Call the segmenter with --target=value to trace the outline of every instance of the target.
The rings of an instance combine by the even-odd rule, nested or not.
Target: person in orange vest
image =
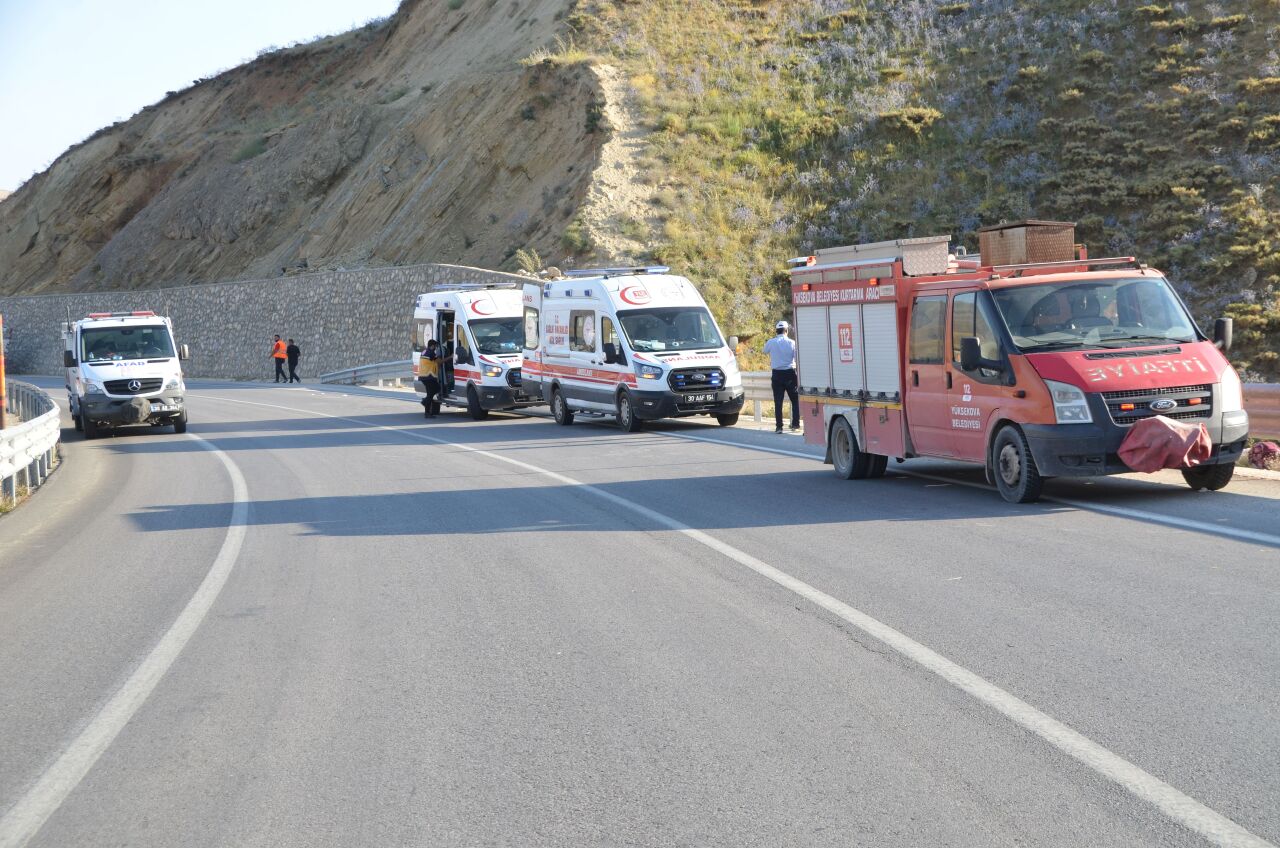
[[[275,335],[271,353],[271,357],[274,361],[275,367],[275,383],[288,382],[284,367],[287,357],[287,351],[286,346],[279,335]]]

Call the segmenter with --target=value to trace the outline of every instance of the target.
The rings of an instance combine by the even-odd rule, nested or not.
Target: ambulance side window
[[[524,342],[523,347],[527,350],[536,350],[539,344],[539,311],[531,307],[524,307]]]
[[[626,359],[612,320],[608,317],[602,316],[600,334],[601,348],[605,355],[607,364],[613,364],[626,365]]]
[[[909,359],[912,364],[940,364],[944,363],[946,306],[947,296],[916,297],[913,304],[910,327]]]
[[[973,336],[979,338],[982,358],[990,360],[1001,359],[999,341],[994,329],[987,301],[978,297],[976,292],[966,292],[954,296],[952,300],[952,327],[951,354],[954,367],[960,370],[960,343],[962,338]],[[988,369],[980,369],[976,372],[979,377],[996,377],[999,373]]]
[[[413,348],[414,352],[419,352],[425,349],[427,340],[432,339],[432,326],[433,322],[429,320],[417,319],[413,329]]]
[[[575,310],[570,312],[570,351],[591,352],[596,352],[595,337],[595,314],[591,311],[579,311]]]

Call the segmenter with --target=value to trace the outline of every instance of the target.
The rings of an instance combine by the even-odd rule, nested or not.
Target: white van
[[[86,438],[94,438],[104,430],[124,425],[173,426],[175,433],[186,433],[188,418],[185,402],[185,386],[180,361],[190,358],[187,345],[175,346],[171,321],[150,311],[91,313],[84,319],[63,324],[65,378],[71,414],[76,429],[83,431]]]
[[[454,355],[441,368],[441,404],[466,409],[474,420],[485,420],[490,410],[511,410],[543,403],[540,397],[527,395],[522,385],[522,343],[524,338],[520,283],[504,284],[446,284],[416,298],[413,323],[413,357],[415,372],[428,339],[438,340],[442,356]],[[415,392],[425,398],[422,383],[415,381]]]
[[[572,423],[575,412],[614,416],[623,430],[637,431],[644,420],[706,415],[726,426],[736,423],[745,399],[738,364],[699,292],[688,279],[669,274],[666,267],[577,270],[564,279],[525,284],[523,299],[525,319],[524,379],[526,390],[550,404],[556,422],[563,425]]]

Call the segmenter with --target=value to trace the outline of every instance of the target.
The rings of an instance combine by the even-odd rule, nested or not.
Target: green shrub
[[[237,150],[231,159],[232,163],[238,163],[246,161],[255,157],[266,151],[266,141],[265,137],[259,136],[248,141]]]

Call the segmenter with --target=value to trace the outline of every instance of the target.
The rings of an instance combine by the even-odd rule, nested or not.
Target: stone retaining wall
[[[188,376],[242,380],[273,378],[269,353],[273,334],[295,339],[303,352],[299,370],[305,381],[315,378],[318,374],[369,363],[410,358],[410,329],[415,296],[438,284],[521,281],[522,277],[470,267],[434,264],[394,268],[309,273],[266,280],[219,283],[160,289],[0,298],[0,312],[4,317],[8,372],[15,374],[59,374],[62,369],[61,322],[91,313],[148,309],[173,318],[176,342],[189,344],[193,358],[183,368]]]

